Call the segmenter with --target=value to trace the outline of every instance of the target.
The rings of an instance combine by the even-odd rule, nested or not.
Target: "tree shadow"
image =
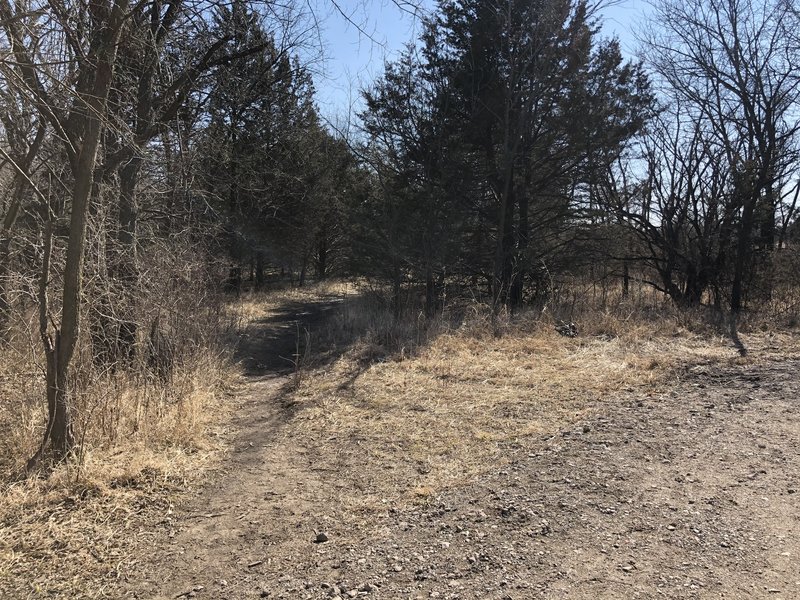
[[[340,392],[351,388],[358,378],[375,363],[390,360],[398,353],[408,356],[431,343],[442,331],[451,328],[452,314],[447,325],[428,323],[421,314],[411,311],[400,322],[394,322],[390,309],[371,292],[341,296],[331,295],[308,301],[289,301],[270,313],[249,323],[235,350],[235,359],[242,365],[245,376],[253,381],[283,378],[273,399],[282,409],[276,417],[279,421],[291,419],[304,407],[294,399],[294,393],[303,379],[310,371],[324,368],[348,353],[352,354],[346,373],[340,374],[337,388]]]
[[[248,324],[244,333],[238,341],[234,354],[234,359],[243,366],[245,376],[255,378],[281,377],[292,373],[302,366],[303,359],[309,351],[309,342],[317,338],[317,332],[323,328],[328,320],[346,300],[341,297],[330,296],[314,301],[300,301],[286,303],[269,315],[255,320]],[[332,355],[330,361],[335,360],[339,356]]]

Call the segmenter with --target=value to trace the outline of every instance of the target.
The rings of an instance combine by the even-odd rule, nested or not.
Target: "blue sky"
[[[419,21],[389,0],[338,0],[335,4],[330,0],[318,0],[314,10],[321,26],[321,41],[326,58],[316,65],[315,79],[318,105],[324,118],[342,125],[354,106],[357,111],[361,106],[359,91],[383,71],[384,60],[394,58],[407,42],[417,37],[420,26]],[[623,50],[628,55],[634,55],[636,44],[633,32],[647,5],[643,0],[623,0],[603,11],[605,33],[620,38]],[[433,0],[422,0],[424,6],[430,9],[436,4]]]

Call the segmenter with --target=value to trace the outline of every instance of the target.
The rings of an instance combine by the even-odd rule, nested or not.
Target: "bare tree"
[[[74,447],[69,389],[72,361],[80,333],[82,281],[88,214],[97,155],[107,115],[107,99],[112,84],[120,36],[128,16],[129,0],[91,0],[69,8],[59,2],[46,5],[47,10],[25,11],[22,6],[13,7],[8,0],[0,0],[0,18],[14,62],[15,83],[25,88],[42,119],[50,124],[60,138],[70,166],[72,181],[69,185],[70,215],[59,320],[52,318],[47,302],[46,286],[49,280],[49,251],[52,246],[52,220],[45,235],[45,259],[42,273],[43,291],[40,295],[40,332],[47,359],[48,421],[40,448],[29,464],[29,468],[37,464],[50,441],[55,460],[64,460]],[[56,57],[47,53],[60,51],[59,64],[66,64],[63,88],[58,87],[59,97],[68,99],[68,104],[60,105],[52,94],[55,85],[50,68]],[[40,35],[37,20],[47,18],[54,27],[45,28]]]
[[[664,111],[650,124],[648,134],[642,142],[642,160],[620,161],[597,186],[594,197],[617,217],[617,222],[632,231],[637,242],[623,259],[639,265],[638,278],[667,295],[680,306],[698,305],[709,291],[713,291],[716,304],[720,302],[725,285],[732,230],[738,207],[731,178],[732,168],[724,152],[716,143],[707,123],[696,115],[688,114],[678,105]],[[635,169],[644,167],[644,177],[637,178]],[[618,258],[619,246],[612,246],[612,257]]]
[[[12,244],[15,226],[20,215],[25,209],[28,193],[31,189],[31,177],[35,162],[46,136],[46,125],[33,111],[27,110],[24,101],[14,89],[6,87],[0,90],[2,106],[0,117],[5,135],[5,143],[9,150],[0,147],[0,155],[12,171],[10,182],[5,191],[6,199],[0,206],[0,344],[8,339],[12,307],[10,284],[12,261]]]
[[[710,141],[722,151],[729,166],[735,230],[729,303],[734,314],[742,309],[754,251],[762,254],[767,262],[776,242],[776,211],[782,195],[780,188],[796,168],[800,127],[797,108],[800,97],[800,79],[797,75],[798,48],[792,37],[800,24],[790,2],[775,0],[760,2],[749,0],[660,0],[655,6],[655,24],[646,41],[649,60],[673,97],[681,101],[687,112],[702,120],[711,136]]]

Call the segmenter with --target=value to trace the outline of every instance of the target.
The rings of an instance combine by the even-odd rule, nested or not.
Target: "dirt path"
[[[711,371],[697,368],[665,393],[641,398],[625,391],[591,420],[549,436],[508,445],[509,463],[420,504],[388,502],[382,509],[354,513],[340,500],[345,493],[381,494],[363,486],[370,470],[388,468],[359,458],[357,443],[343,441],[339,459],[318,455],[315,440],[296,435],[291,424],[304,416],[286,405],[286,356],[293,352],[298,318],[315,326],[333,306],[329,303],[312,307],[288,307],[283,316],[260,324],[245,352],[261,349],[247,368],[253,376],[249,395],[237,416],[235,448],[212,483],[150,531],[138,532],[143,557],[124,587],[125,598],[188,598],[477,598],[500,599],[553,598],[800,598],[800,358]],[[320,530],[330,539],[314,543]]]
[[[294,516],[313,510],[313,504],[303,500],[304,491],[317,483],[302,460],[304,451],[281,433],[292,417],[292,408],[285,398],[291,386],[298,350],[302,353],[306,331],[312,333],[337,306],[338,300],[333,298],[314,303],[288,303],[276,312],[252,324],[244,336],[237,353],[248,378],[246,395],[233,420],[232,429],[236,432],[232,450],[210,483],[174,515],[168,515],[155,525],[155,532],[139,531],[139,537],[149,541],[138,548],[143,556],[136,568],[137,578],[124,585],[126,598],[174,598],[184,592],[188,595],[199,586],[205,587],[204,596],[210,598],[226,597],[223,591],[229,584],[231,598],[246,597],[242,591],[253,587],[258,571],[247,566],[260,560],[270,564],[272,554],[283,555],[284,550],[268,550],[273,541],[283,543],[296,537]]]

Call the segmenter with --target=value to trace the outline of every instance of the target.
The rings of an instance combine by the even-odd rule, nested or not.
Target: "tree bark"
[[[256,254],[255,284],[255,288],[258,290],[262,289],[264,282],[264,255],[262,250],[258,250]]]
[[[510,300],[512,309],[521,307],[523,303],[524,284],[526,272],[527,253],[530,239],[529,224],[529,195],[531,177],[530,169],[526,169],[524,185],[517,195],[519,214],[517,229],[517,246],[514,259]]]
[[[298,283],[298,287],[302,287],[304,286],[308,268],[308,264],[310,257],[310,251],[305,251],[302,257],[302,262],[299,277]]]
[[[743,307],[743,298],[744,282],[749,243],[750,233],[752,228],[753,214],[753,209],[752,202],[748,202],[744,209],[737,244],[736,254],[734,264],[734,273],[731,291],[731,310],[735,313],[739,313]]]
[[[437,309],[438,297],[433,270],[430,265],[426,265],[426,284],[425,307],[425,312],[426,318],[431,319],[436,315]]]
[[[317,259],[316,270],[318,279],[322,280],[327,277],[328,257],[328,249],[327,228],[323,226],[318,236],[317,253]]]

